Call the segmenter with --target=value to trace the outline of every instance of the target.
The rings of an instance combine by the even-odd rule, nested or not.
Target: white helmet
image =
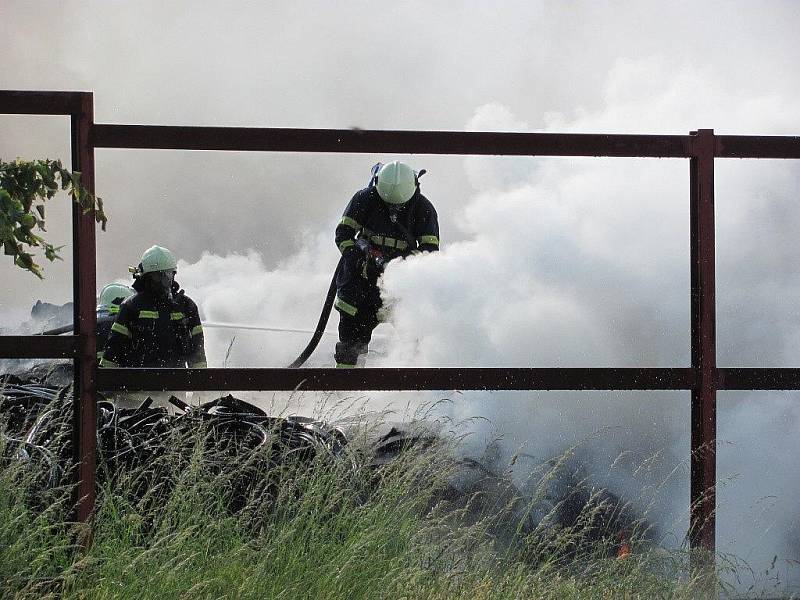
[[[393,161],[383,165],[378,172],[376,184],[377,191],[382,200],[390,204],[399,205],[408,202],[413,196],[417,187],[417,180],[414,172],[407,164],[397,161]]]
[[[118,304],[123,300],[135,294],[135,291],[127,285],[117,283],[113,283],[105,286],[100,293],[98,305],[97,309],[107,309],[113,305]]]
[[[170,250],[159,246],[153,246],[144,252],[140,261],[142,274],[146,274],[151,272],[170,271],[177,271],[177,260]]]

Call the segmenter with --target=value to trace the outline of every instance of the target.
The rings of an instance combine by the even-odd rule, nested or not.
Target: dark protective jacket
[[[203,330],[196,304],[175,286],[176,293],[171,301],[156,295],[147,290],[141,290],[123,302],[111,330],[100,365],[104,367],[203,368],[207,366],[205,354]]]
[[[431,202],[418,189],[412,199],[397,208],[391,207],[380,198],[374,185],[357,192],[349,202],[335,232],[335,242],[345,258],[337,279],[337,299],[335,305],[337,309],[354,317],[367,296],[377,296],[368,289],[374,287],[378,276],[366,277],[361,267],[364,255],[356,246],[356,239],[367,239],[375,249],[379,250],[387,261],[421,251],[435,251],[439,249],[439,230],[437,213]]]
[[[429,200],[417,190],[411,200],[394,211],[379,196],[375,186],[370,186],[357,192],[350,201],[335,232],[336,243],[342,253],[354,246],[356,238],[366,238],[383,252],[387,259],[410,255],[414,250],[427,251],[439,250],[439,230],[437,213]]]
[[[103,353],[111,331],[112,326],[120,309],[119,305],[113,305],[106,308],[98,309],[96,314],[97,320],[97,356],[98,360],[102,359]]]

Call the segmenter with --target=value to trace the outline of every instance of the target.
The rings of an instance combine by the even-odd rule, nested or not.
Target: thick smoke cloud
[[[714,127],[718,133],[797,134],[800,79],[795,68],[800,7],[794,2],[725,2],[519,3],[453,5],[407,2],[377,9],[366,3],[213,6],[154,3],[45,3],[5,2],[0,87],[24,89],[92,89],[98,122],[216,125],[644,133],[684,133],[699,127]],[[389,266],[383,292],[393,305],[394,325],[379,327],[372,364],[442,366],[686,366],[689,362],[688,165],[683,160],[405,157],[430,172],[422,184],[440,212],[444,251]],[[111,213],[110,232],[99,235],[99,285],[125,276],[125,271],[152,242],[168,245],[182,258],[179,278],[209,320],[301,329],[313,327],[337,256],[331,233],[344,204],[380,156],[290,155],[116,151],[97,152],[97,183]],[[800,171],[790,162],[717,161],[718,360],[721,366],[796,366],[800,342],[797,283]],[[688,453],[688,394],[537,394],[454,394],[453,417],[489,416],[493,425],[480,430],[481,437],[501,434],[509,452],[524,444],[526,451],[544,459],[579,441],[601,469],[623,450],[631,454],[604,475],[606,483],[636,498],[635,467],[648,456],[661,453],[645,484],[657,485]],[[800,560],[795,500],[800,480],[790,469],[800,425],[796,394],[720,394],[720,546],[765,569],[775,555]],[[306,342],[305,335],[208,329],[211,365],[280,366],[292,360]],[[68,156],[68,125],[56,119],[0,117],[0,156]],[[0,320],[11,320],[37,298],[65,302],[69,292],[68,264],[51,266],[44,284],[1,265]],[[661,491],[655,513],[681,536],[689,485],[684,464]],[[51,210],[53,240],[69,244],[68,210],[64,206]],[[314,365],[329,365],[334,338],[328,335],[312,360]]]

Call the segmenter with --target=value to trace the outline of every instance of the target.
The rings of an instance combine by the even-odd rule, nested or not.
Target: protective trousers
[[[378,324],[378,311],[381,306],[380,292],[376,282],[377,278],[365,278],[354,270],[345,274],[337,283],[337,298],[334,305],[340,314],[339,330],[339,341],[336,345],[335,356],[336,368],[352,368],[356,366],[359,356],[367,353],[373,330]]]

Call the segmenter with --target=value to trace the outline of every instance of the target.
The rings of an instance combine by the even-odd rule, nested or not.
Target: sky
[[[47,2],[6,0],[0,10],[0,89],[93,90],[98,123],[283,127],[686,134],[701,127],[725,134],[797,135],[800,131],[800,74],[796,67],[800,2],[396,2],[383,6],[365,2]],[[687,366],[689,362],[688,162],[674,159],[517,158],[97,150],[95,182],[109,212],[109,231],[98,234],[98,285],[127,278],[127,270],[152,243],[167,246],[181,258],[178,278],[210,321],[312,329],[338,257],[332,232],[350,195],[366,183],[372,163],[397,157],[427,171],[421,187],[440,213],[442,252],[390,265],[382,283],[384,298],[393,305],[393,324],[376,329],[374,366]],[[798,266],[800,166],[788,161],[719,161],[716,165],[718,363],[722,366],[796,367],[800,347]],[[689,476],[680,466],[688,451],[688,393],[478,394],[453,394],[451,414],[456,420],[485,415],[492,422],[478,433],[504,436],[508,451],[522,445],[544,458],[582,441],[599,467],[624,450],[636,457],[603,482],[635,495],[635,463],[658,454],[648,485],[656,485],[676,468],[657,501],[661,524],[684,529]],[[719,394],[720,546],[764,570],[778,553],[780,570],[800,559],[796,495],[800,481],[787,457],[797,455],[800,414],[797,393]],[[0,323],[23,319],[35,299],[64,303],[70,297],[69,256],[63,263],[46,265],[44,282],[0,264]],[[69,157],[69,128],[65,118],[0,116],[0,157]],[[303,334],[238,332],[228,355],[228,366],[281,366],[291,361],[307,342]],[[56,243],[71,243],[67,202],[56,197],[49,212],[48,231]],[[209,363],[222,366],[234,332],[208,329]],[[334,336],[326,336],[310,364],[330,365]],[[780,572],[784,581],[800,582],[800,576]]]

